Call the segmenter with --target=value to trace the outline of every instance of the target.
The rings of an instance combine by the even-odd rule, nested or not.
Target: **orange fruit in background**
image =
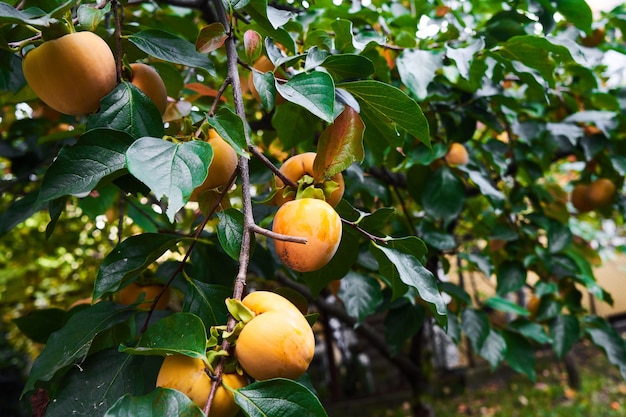
[[[450,165],[466,165],[469,161],[469,156],[467,151],[465,147],[460,143],[452,143],[445,157],[445,161]]]
[[[130,82],[138,88],[152,100],[162,116],[164,114],[167,106],[167,94],[165,85],[162,79],[156,70],[151,66],[141,63],[132,63],[130,66],[132,70],[132,76]]]
[[[146,310],[151,308],[153,300],[160,294],[164,287],[164,285],[158,284],[144,285],[140,285],[136,283],[132,283],[121,289],[118,294],[118,303],[125,305],[130,305],[136,302],[140,297],[142,293],[145,293],[144,301],[137,306],[138,309]],[[168,287],[157,303],[155,309],[160,310],[164,310],[168,307],[170,295],[170,289]]]
[[[600,178],[590,183],[587,189],[587,197],[591,205],[595,208],[602,208],[608,206],[613,201],[616,189],[614,184],[609,178]]]
[[[223,187],[231,177],[237,168],[238,160],[236,151],[213,129],[210,129],[207,141],[213,148],[213,158],[208,170],[208,174],[204,182],[193,191],[189,200],[192,201],[197,201],[200,194],[205,191]]]
[[[27,53],[22,64],[25,78],[29,85],[41,100],[53,109],[61,113],[72,115],[79,115],[97,112],[100,106],[100,100],[114,89],[117,84],[117,77],[115,60],[112,52],[107,43],[97,35],[91,32],[84,31],[67,34],[56,39],[47,41]]]
[[[296,183],[305,175],[313,177],[313,166],[316,155],[316,152],[308,152],[289,157],[280,168],[279,171],[284,174],[287,178]],[[345,185],[342,173],[337,173],[329,179],[336,182],[338,186],[325,201],[333,207],[337,205],[343,196],[345,189]],[[272,204],[280,206],[286,202],[294,200],[296,190],[293,190],[293,196],[283,197],[284,190],[283,187],[285,186],[283,182],[280,178],[276,177],[275,180],[278,191],[271,201]],[[322,185],[322,183],[316,185]]]
[[[320,269],[330,261],[336,252],[340,242],[342,233],[341,218],[329,204],[321,200],[309,198],[305,198],[286,202],[281,206],[274,216],[272,231],[285,235],[299,237],[304,237],[308,239],[306,244],[285,241],[274,239],[274,245],[279,259],[288,267],[299,272],[310,272]]]
[[[165,357],[158,374],[156,383],[157,387],[176,389],[184,394],[194,402],[201,409],[206,405],[213,382],[205,370],[205,363],[200,359],[176,354]],[[235,403],[233,394],[221,385],[217,390],[208,417],[234,417],[240,408]],[[235,373],[222,374],[222,383],[234,389],[246,386],[248,382],[246,377]]]
[[[281,377],[295,380],[304,374],[308,368],[313,358],[315,347],[315,341],[312,329],[304,316],[295,305],[280,295],[266,291],[256,291],[243,298],[242,303],[256,313],[255,317],[246,324],[235,342],[235,354],[238,361],[244,371],[253,378],[257,380],[264,380]]]
[[[587,191],[588,193],[588,185],[584,184],[578,184],[574,186],[570,195],[570,201],[577,211],[581,213],[591,211],[593,207],[588,198]]]

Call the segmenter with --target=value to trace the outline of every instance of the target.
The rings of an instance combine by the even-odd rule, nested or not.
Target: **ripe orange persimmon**
[[[162,79],[156,70],[150,66],[142,63],[132,63],[130,66],[132,71],[132,75],[130,82],[138,88],[152,100],[162,116],[164,114],[167,106],[167,94],[165,85]]]
[[[313,166],[316,155],[316,152],[308,152],[296,155],[287,159],[279,169],[286,177],[296,183],[306,175],[313,177]],[[345,188],[344,180],[341,173],[337,173],[329,179],[336,182],[338,186],[330,195],[326,197],[326,202],[335,207],[339,202],[343,196]],[[276,177],[275,180],[278,191],[271,201],[272,204],[279,206],[288,201],[294,200],[296,190],[287,189],[293,193],[288,196],[284,196],[285,186],[283,182],[280,178]],[[323,186],[324,182],[315,185]]]
[[[238,361],[244,371],[253,378],[257,380],[264,380],[281,377],[291,379],[297,379],[306,372],[314,355],[315,343],[313,332],[306,319],[296,306],[280,295],[266,291],[256,291],[243,298],[242,303],[256,313],[255,317],[244,326],[235,343],[235,354]]]
[[[106,42],[96,34],[86,31],[68,34],[56,39],[47,41],[27,53],[23,61],[23,70],[25,78],[30,86],[40,99],[52,108],[62,113],[72,115],[78,115],[96,112],[100,106],[100,100],[115,88],[117,81],[116,66],[113,54]]]
[[[136,283],[132,283],[119,291],[118,296],[118,303],[126,305],[130,305],[136,302],[140,297],[142,293],[145,293],[144,302],[141,303],[136,307],[143,310],[150,309],[153,301],[156,297],[163,290],[164,286],[160,284],[142,285]],[[161,310],[165,310],[169,304],[170,290],[168,287],[157,303],[154,309]]]
[[[610,179],[606,178],[599,178],[594,181],[588,186],[587,193],[587,197],[591,205],[595,208],[602,208],[607,206],[613,201],[616,188],[614,184]]]
[[[466,165],[469,161],[469,156],[467,151],[465,147],[460,143],[452,143],[445,157],[445,161],[450,165]]]
[[[238,161],[237,154],[233,148],[213,129],[210,129],[207,142],[213,147],[213,158],[208,171],[208,174],[204,182],[193,191],[189,201],[197,201],[200,194],[204,191],[223,187],[231,177],[237,168]]]
[[[570,200],[572,204],[577,211],[581,213],[591,211],[593,207],[588,198],[588,185],[580,183],[574,186],[570,195]]]
[[[326,265],[334,255],[340,243],[342,232],[341,218],[329,204],[321,200],[309,198],[304,198],[296,200],[289,201],[282,205],[275,215],[272,230],[277,233],[291,236],[308,238],[306,244],[284,241],[276,239],[274,241],[276,252],[280,260],[288,267],[299,272],[309,272],[317,270]]]
[[[165,358],[162,364],[157,377],[156,386],[159,387],[175,389],[183,393],[195,403],[198,407],[203,408],[208,399],[212,384],[212,380],[206,372],[204,363],[201,359],[180,355],[172,355]],[[240,408],[235,404],[233,394],[221,385],[217,390],[208,417],[234,417]],[[234,389],[246,386],[248,382],[246,377],[235,373],[222,374],[222,383]]]

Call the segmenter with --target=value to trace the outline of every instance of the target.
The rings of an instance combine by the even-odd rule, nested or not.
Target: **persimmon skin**
[[[466,165],[469,161],[469,156],[465,146],[460,143],[452,143],[445,157],[445,160],[448,165]]]
[[[194,402],[199,408],[203,408],[206,403],[213,382],[205,370],[205,364],[201,359],[180,355],[172,355],[165,358],[157,377],[156,386],[159,387],[176,389],[184,394]],[[208,417],[234,417],[239,410],[239,406],[235,404],[234,397],[232,393],[222,386],[217,388]],[[247,377],[233,373],[221,375],[223,383],[235,389],[247,386]]]
[[[237,168],[238,162],[237,154],[233,148],[212,128],[209,132],[209,136],[207,142],[213,147],[213,158],[208,171],[208,175],[205,180],[201,185],[194,189],[189,200],[192,201],[197,201],[200,194],[204,191],[224,187]]]
[[[167,94],[165,85],[162,79],[156,70],[152,67],[143,63],[132,63],[130,65],[132,72],[132,77],[130,82],[138,88],[152,100],[162,116],[164,114],[167,106]]]
[[[295,183],[305,175],[313,176],[313,166],[316,155],[316,152],[306,152],[288,158],[282,165],[279,170],[282,174]],[[334,190],[326,201],[328,203],[334,207],[338,204],[343,196],[345,189],[345,185],[342,173],[337,173],[329,179],[337,183],[338,188]],[[272,200],[272,204],[278,206],[294,199],[293,196],[287,197],[283,197],[283,192],[284,182],[276,176],[275,180],[278,191]]]
[[[277,233],[290,236],[307,238],[307,244],[296,243],[275,239],[274,244],[279,259],[288,267],[299,272],[310,272],[320,269],[330,261],[336,252],[340,242],[342,233],[341,218],[329,204],[321,200],[309,198],[305,198],[287,202],[281,206],[275,215],[272,230]]]
[[[616,188],[613,182],[607,178],[598,178],[589,185],[587,191],[587,197],[593,208],[603,208],[609,206],[613,200]]]
[[[584,184],[578,184],[574,186],[570,195],[570,200],[572,204],[577,211],[581,213],[588,212],[594,209],[588,198],[588,185]]]
[[[241,302],[257,314],[251,321],[247,323],[239,335],[235,345],[235,354],[241,366],[246,373],[256,380],[264,380],[281,377],[295,380],[304,374],[308,368],[313,358],[315,347],[315,341],[312,329],[304,316],[293,304],[283,297],[277,294],[265,291],[256,291],[244,298]]]
[[[117,84],[116,64],[112,51],[104,40],[92,32],[84,31],[68,34],[56,39],[48,41],[28,52],[23,61],[23,70],[26,81],[41,100],[53,109],[61,113],[72,115],[79,115],[93,113],[99,109],[101,99],[112,91]]]
[[[152,302],[156,297],[162,291],[164,286],[160,284],[142,285],[136,283],[132,283],[120,290],[118,294],[118,303],[126,305],[130,305],[137,301],[142,293],[146,293],[143,299],[147,301],[140,303],[137,307],[137,309],[144,310],[150,309],[153,303]],[[169,302],[169,289],[168,287],[157,303],[155,307],[156,310],[163,310],[167,309]]]

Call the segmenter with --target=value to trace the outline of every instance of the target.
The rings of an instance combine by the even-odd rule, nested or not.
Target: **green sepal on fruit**
[[[226,306],[230,314],[238,321],[245,323],[247,323],[254,318],[256,314],[246,306],[242,302],[241,300],[232,298],[225,299]]]

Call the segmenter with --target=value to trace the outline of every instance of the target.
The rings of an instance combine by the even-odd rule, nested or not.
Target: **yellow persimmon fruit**
[[[313,332],[305,317],[296,307],[283,297],[271,292],[259,291],[252,293],[243,299],[242,303],[258,314],[244,326],[235,343],[235,355],[245,373],[257,380],[265,380],[275,378],[286,378],[294,380],[303,375],[308,368],[314,355],[315,343]],[[246,299],[253,296],[250,300]]]
[[[341,218],[329,204],[321,200],[309,198],[303,198],[287,202],[281,206],[275,215],[273,223],[272,230],[277,233],[290,236],[307,238],[307,244],[291,242],[275,239],[274,244],[277,255],[283,264],[292,269],[299,272],[310,272],[320,269],[330,261],[338,249],[342,234]]]
[[[278,170],[289,179],[296,183],[306,175],[313,177],[313,166],[316,155],[316,152],[307,152],[295,155],[287,159]],[[335,207],[340,201],[343,196],[345,189],[344,179],[342,173],[337,173],[329,179],[336,182],[338,186],[330,195],[327,199],[326,202]],[[271,201],[273,205],[279,206],[294,199],[296,190],[292,190],[294,195],[284,197],[284,182],[276,176],[275,180],[278,191]]]
[[[157,387],[176,389],[184,394],[189,398],[200,408],[204,407],[208,399],[211,388],[213,382],[205,370],[205,363],[200,359],[176,354],[165,357],[158,374],[156,383]],[[221,385],[216,391],[208,417],[235,417],[240,407],[235,404],[233,393]],[[246,377],[235,373],[222,374],[222,383],[234,389],[246,386],[248,382]]]
[[[167,94],[165,85],[162,79],[156,70],[152,67],[143,63],[132,63],[130,66],[132,71],[132,75],[130,82],[138,88],[152,100],[162,116],[164,114],[167,106]]]
[[[41,100],[53,109],[61,113],[72,115],[80,115],[96,112],[100,106],[100,100],[114,89],[117,83],[117,77],[115,60],[111,50],[105,41],[93,32],[84,31],[67,34],[56,39],[47,41],[27,53],[23,61],[23,71],[26,81]]]
[[[464,145],[460,143],[452,143],[445,157],[446,163],[450,165],[466,165],[469,161],[469,156],[467,151]]]
[[[197,201],[200,194],[205,191],[224,187],[237,168],[238,160],[236,151],[212,128],[209,132],[207,142],[212,146],[213,152],[213,158],[208,170],[208,174],[204,182],[199,186],[193,190],[190,201]]]
[[[142,293],[146,295],[143,298],[144,301],[139,304],[136,308],[143,310],[150,309],[155,298],[163,291],[164,285],[158,284],[144,285],[140,285],[136,283],[132,283],[121,289],[118,294],[118,303],[126,305],[130,305],[136,302],[140,297]],[[168,287],[157,303],[155,309],[160,310],[164,310],[168,307],[170,295],[170,289]]]

